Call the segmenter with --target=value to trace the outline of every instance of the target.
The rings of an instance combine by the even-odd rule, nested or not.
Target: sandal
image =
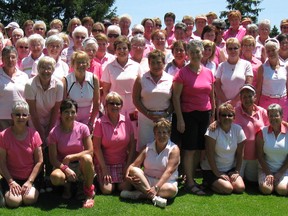
[[[199,196],[203,196],[207,194],[195,184],[196,185],[190,186],[186,186],[186,191],[189,193],[194,194]]]
[[[93,208],[94,206],[94,199],[92,198],[88,198],[84,201],[83,206],[83,208]]]

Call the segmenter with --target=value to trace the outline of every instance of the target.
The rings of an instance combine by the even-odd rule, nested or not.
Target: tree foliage
[[[274,25],[271,31],[269,36],[272,37],[274,37],[280,34],[280,32],[279,32],[277,27]]]
[[[262,8],[259,8],[260,3],[264,0],[241,0],[243,1],[235,0],[227,0],[229,6],[225,7],[229,10],[227,11],[222,11],[220,15],[220,18],[225,18],[227,17],[227,13],[231,10],[239,10],[241,13],[243,18],[244,17],[250,17],[255,24],[257,22],[257,18],[259,14],[259,12],[263,10]]]
[[[116,0],[49,0],[51,1],[43,0],[5,0],[0,1],[0,12],[1,22],[6,25],[8,23],[12,21],[18,22],[21,26],[27,19],[36,20],[42,20],[47,24],[55,18],[61,19],[66,27],[71,18],[76,17],[82,18],[86,16],[90,16],[96,21],[101,21],[105,18],[110,18],[108,17],[114,16],[117,8],[111,8]]]

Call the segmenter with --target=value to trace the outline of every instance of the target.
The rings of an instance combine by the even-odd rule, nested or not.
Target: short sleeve
[[[225,62],[223,62],[221,63],[220,64],[218,68],[217,68],[215,76],[217,80],[218,77],[220,80],[223,72],[223,64]]]
[[[205,136],[207,136],[215,140],[216,140],[217,136],[216,135],[216,131],[218,133],[219,128],[217,128],[213,131],[208,128],[205,134]]]
[[[36,94],[32,87],[32,85],[34,78],[31,79],[26,83],[24,91],[24,95],[25,99],[30,100],[35,100]]]
[[[40,136],[38,132],[35,130],[31,128],[30,127],[31,133],[31,142],[33,149],[34,149],[42,145],[42,141]]]
[[[102,129],[101,120],[102,119],[97,119],[97,122],[96,120],[95,126],[93,131],[93,135],[96,137],[103,137]]]
[[[112,62],[108,64],[105,68],[102,74],[101,79],[102,82],[111,83],[110,77],[110,73],[109,68],[110,70],[111,64],[114,62]]]
[[[237,141],[238,144],[244,141],[245,139],[246,141],[246,137],[244,131],[240,125],[238,125],[239,127],[239,131]]]
[[[81,122],[81,129],[82,133],[80,134],[82,134],[82,138],[85,138],[91,135],[90,132],[90,131],[87,125],[86,124],[82,124]]]
[[[56,97],[56,101],[58,102],[61,102],[63,100],[64,88],[62,82],[60,81],[58,82],[57,80],[57,86],[56,84],[57,88],[56,95],[57,93]]]
[[[183,77],[182,79],[183,73],[183,68],[179,70],[175,75],[173,79],[173,82],[179,83],[183,84]]]
[[[245,76],[252,76],[253,78],[253,73],[252,64],[250,62],[246,61],[246,65]]]
[[[57,136],[56,133],[56,127],[52,128],[52,129],[49,134],[47,139],[48,143],[48,146],[52,144],[57,144],[58,142]]]

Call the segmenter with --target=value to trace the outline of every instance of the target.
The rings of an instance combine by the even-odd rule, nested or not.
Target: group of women
[[[69,35],[72,43],[64,49],[64,39],[57,34],[49,36],[45,43],[40,35],[34,34],[29,37],[27,43],[32,53],[19,63],[17,50],[12,46],[5,46],[2,51],[2,59],[3,65],[0,70],[0,104],[2,108],[0,116],[0,173],[2,177],[1,184],[7,206],[17,207],[23,203],[27,205],[35,203],[41,190],[51,191],[49,183],[43,180],[43,175],[50,179],[53,186],[63,186],[63,199],[70,199],[76,186],[76,198],[83,200],[83,208],[90,208],[94,207],[95,185],[95,174],[101,193],[110,194],[117,190],[121,191],[120,197],[132,199],[149,198],[155,206],[166,207],[167,199],[175,197],[178,191],[177,179],[180,175],[184,177],[186,192],[198,195],[206,195],[205,186],[220,194],[241,193],[245,190],[244,180],[258,182],[261,193],[270,194],[275,190],[279,195],[287,195],[288,164],[287,160],[288,146],[285,141],[287,126],[287,67],[284,62],[287,35],[281,34],[276,38],[266,38],[260,58],[253,55],[257,42],[252,35],[243,35],[245,31],[239,24],[241,17],[237,11],[233,11],[227,15],[232,26],[221,36],[226,39],[224,49],[214,43],[220,32],[219,25],[208,25],[203,28],[201,37],[203,41],[196,39],[187,42],[175,39],[169,48],[166,43],[169,35],[163,29],[150,32],[153,19],[143,21],[144,29],[130,39],[121,35],[121,28],[115,24],[107,28],[107,35],[100,33],[92,37],[86,28],[79,25],[78,19],[73,19],[69,25]],[[203,173],[203,185],[195,182],[195,172],[200,163]],[[181,154],[182,173],[178,174]],[[167,14],[164,19],[170,19],[172,15]],[[185,25],[180,24],[179,29],[185,29]],[[152,46],[156,47],[153,51],[147,52]],[[43,181],[47,184],[43,189]],[[197,18],[203,21],[204,17]]]

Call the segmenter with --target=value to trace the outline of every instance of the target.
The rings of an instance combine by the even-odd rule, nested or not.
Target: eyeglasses
[[[116,38],[120,35],[118,34],[108,34],[109,39],[110,38],[114,37],[112,38]]]
[[[227,117],[231,118],[235,116],[232,114],[222,114],[219,116],[227,118],[225,117]]]
[[[19,118],[22,117],[26,118],[27,116],[28,118],[29,114],[26,114],[22,113],[24,114],[20,113],[14,113],[15,116]]]
[[[39,30],[43,31],[45,29],[43,28],[35,28],[35,30],[39,31]]]
[[[83,36],[75,36],[76,39],[80,39],[84,40],[86,38]]]
[[[105,32],[101,29],[93,29],[92,32]]]
[[[240,48],[238,47],[228,47],[227,49],[230,51],[234,50],[238,50]]]
[[[144,45],[132,45],[132,48],[134,48],[142,49],[146,46]]]
[[[50,48],[56,49],[60,49],[62,47],[59,45],[50,45],[52,44],[48,45]]]
[[[123,104],[116,102],[108,102],[109,105],[116,106],[121,106]]]
[[[144,34],[144,33],[140,31],[136,31],[132,33],[136,34],[134,35],[139,34]]]
[[[163,26],[161,24],[157,24],[154,26],[159,27],[161,28]]]
[[[20,49],[25,49],[23,48],[28,49],[30,48],[27,46],[19,46]]]

